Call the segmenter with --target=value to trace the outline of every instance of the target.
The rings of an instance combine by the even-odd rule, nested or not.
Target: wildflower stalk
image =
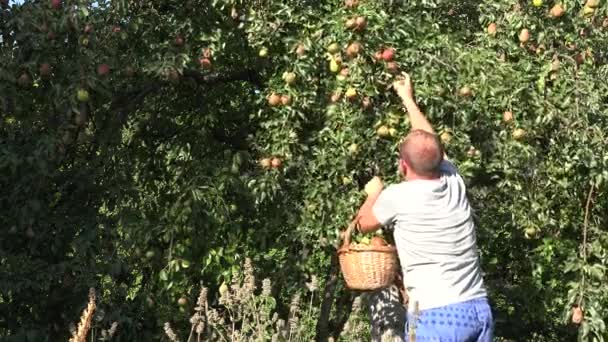
[[[88,332],[91,327],[91,323],[94,312],[96,308],[96,299],[95,292],[92,287],[89,291],[89,301],[86,308],[83,312],[77,329],[73,334],[69,341],[70,342],[85,342]]]

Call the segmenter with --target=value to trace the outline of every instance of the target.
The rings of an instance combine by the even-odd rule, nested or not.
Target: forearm
[[[432,126],[428,120],[419,108],[414,99],[408,99],[406,98],[403,103],[409,116],[412,131],[413,130],[423,130],[435,134],[435,132]]]
[[[374,215],[372,209],[378,198],[380,194],[378,191],[378,193],[370,194],[364,203],[360,208],[358,217],[360,229],[361,233],[367,233],[372,232],[378,228],[379,228],[380,224]]]

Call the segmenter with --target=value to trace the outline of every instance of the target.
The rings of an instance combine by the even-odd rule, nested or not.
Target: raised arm
[[[402,100],[404,106],[409,116],[411,126],[411,130],[423,130],[433,134],[436,134],[431,124],[422,112],[418,106],[415,99],[413,85],[409,74],[403,72],[403,77],[393,83],[393,87],[398,95]],[[444,152],[444,158],[447,158],[446,154]]]

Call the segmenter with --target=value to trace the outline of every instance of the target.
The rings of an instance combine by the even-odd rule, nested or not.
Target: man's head
[[[408,180],[416,179],[431,179],[439,177],[439,167],[443,159],[444,151],[440,140],[437,135],[421,130],[414,130],[409,133],[401,144],[400,149],[400,154],[399,169]]]

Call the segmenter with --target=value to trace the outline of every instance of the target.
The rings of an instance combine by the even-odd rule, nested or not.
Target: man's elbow
[[[381,225],[379,221],[370,213],[371,214],[363,215],[359,218],[359,228],[362,234],[363,233],[370,233],[378,229]]]

